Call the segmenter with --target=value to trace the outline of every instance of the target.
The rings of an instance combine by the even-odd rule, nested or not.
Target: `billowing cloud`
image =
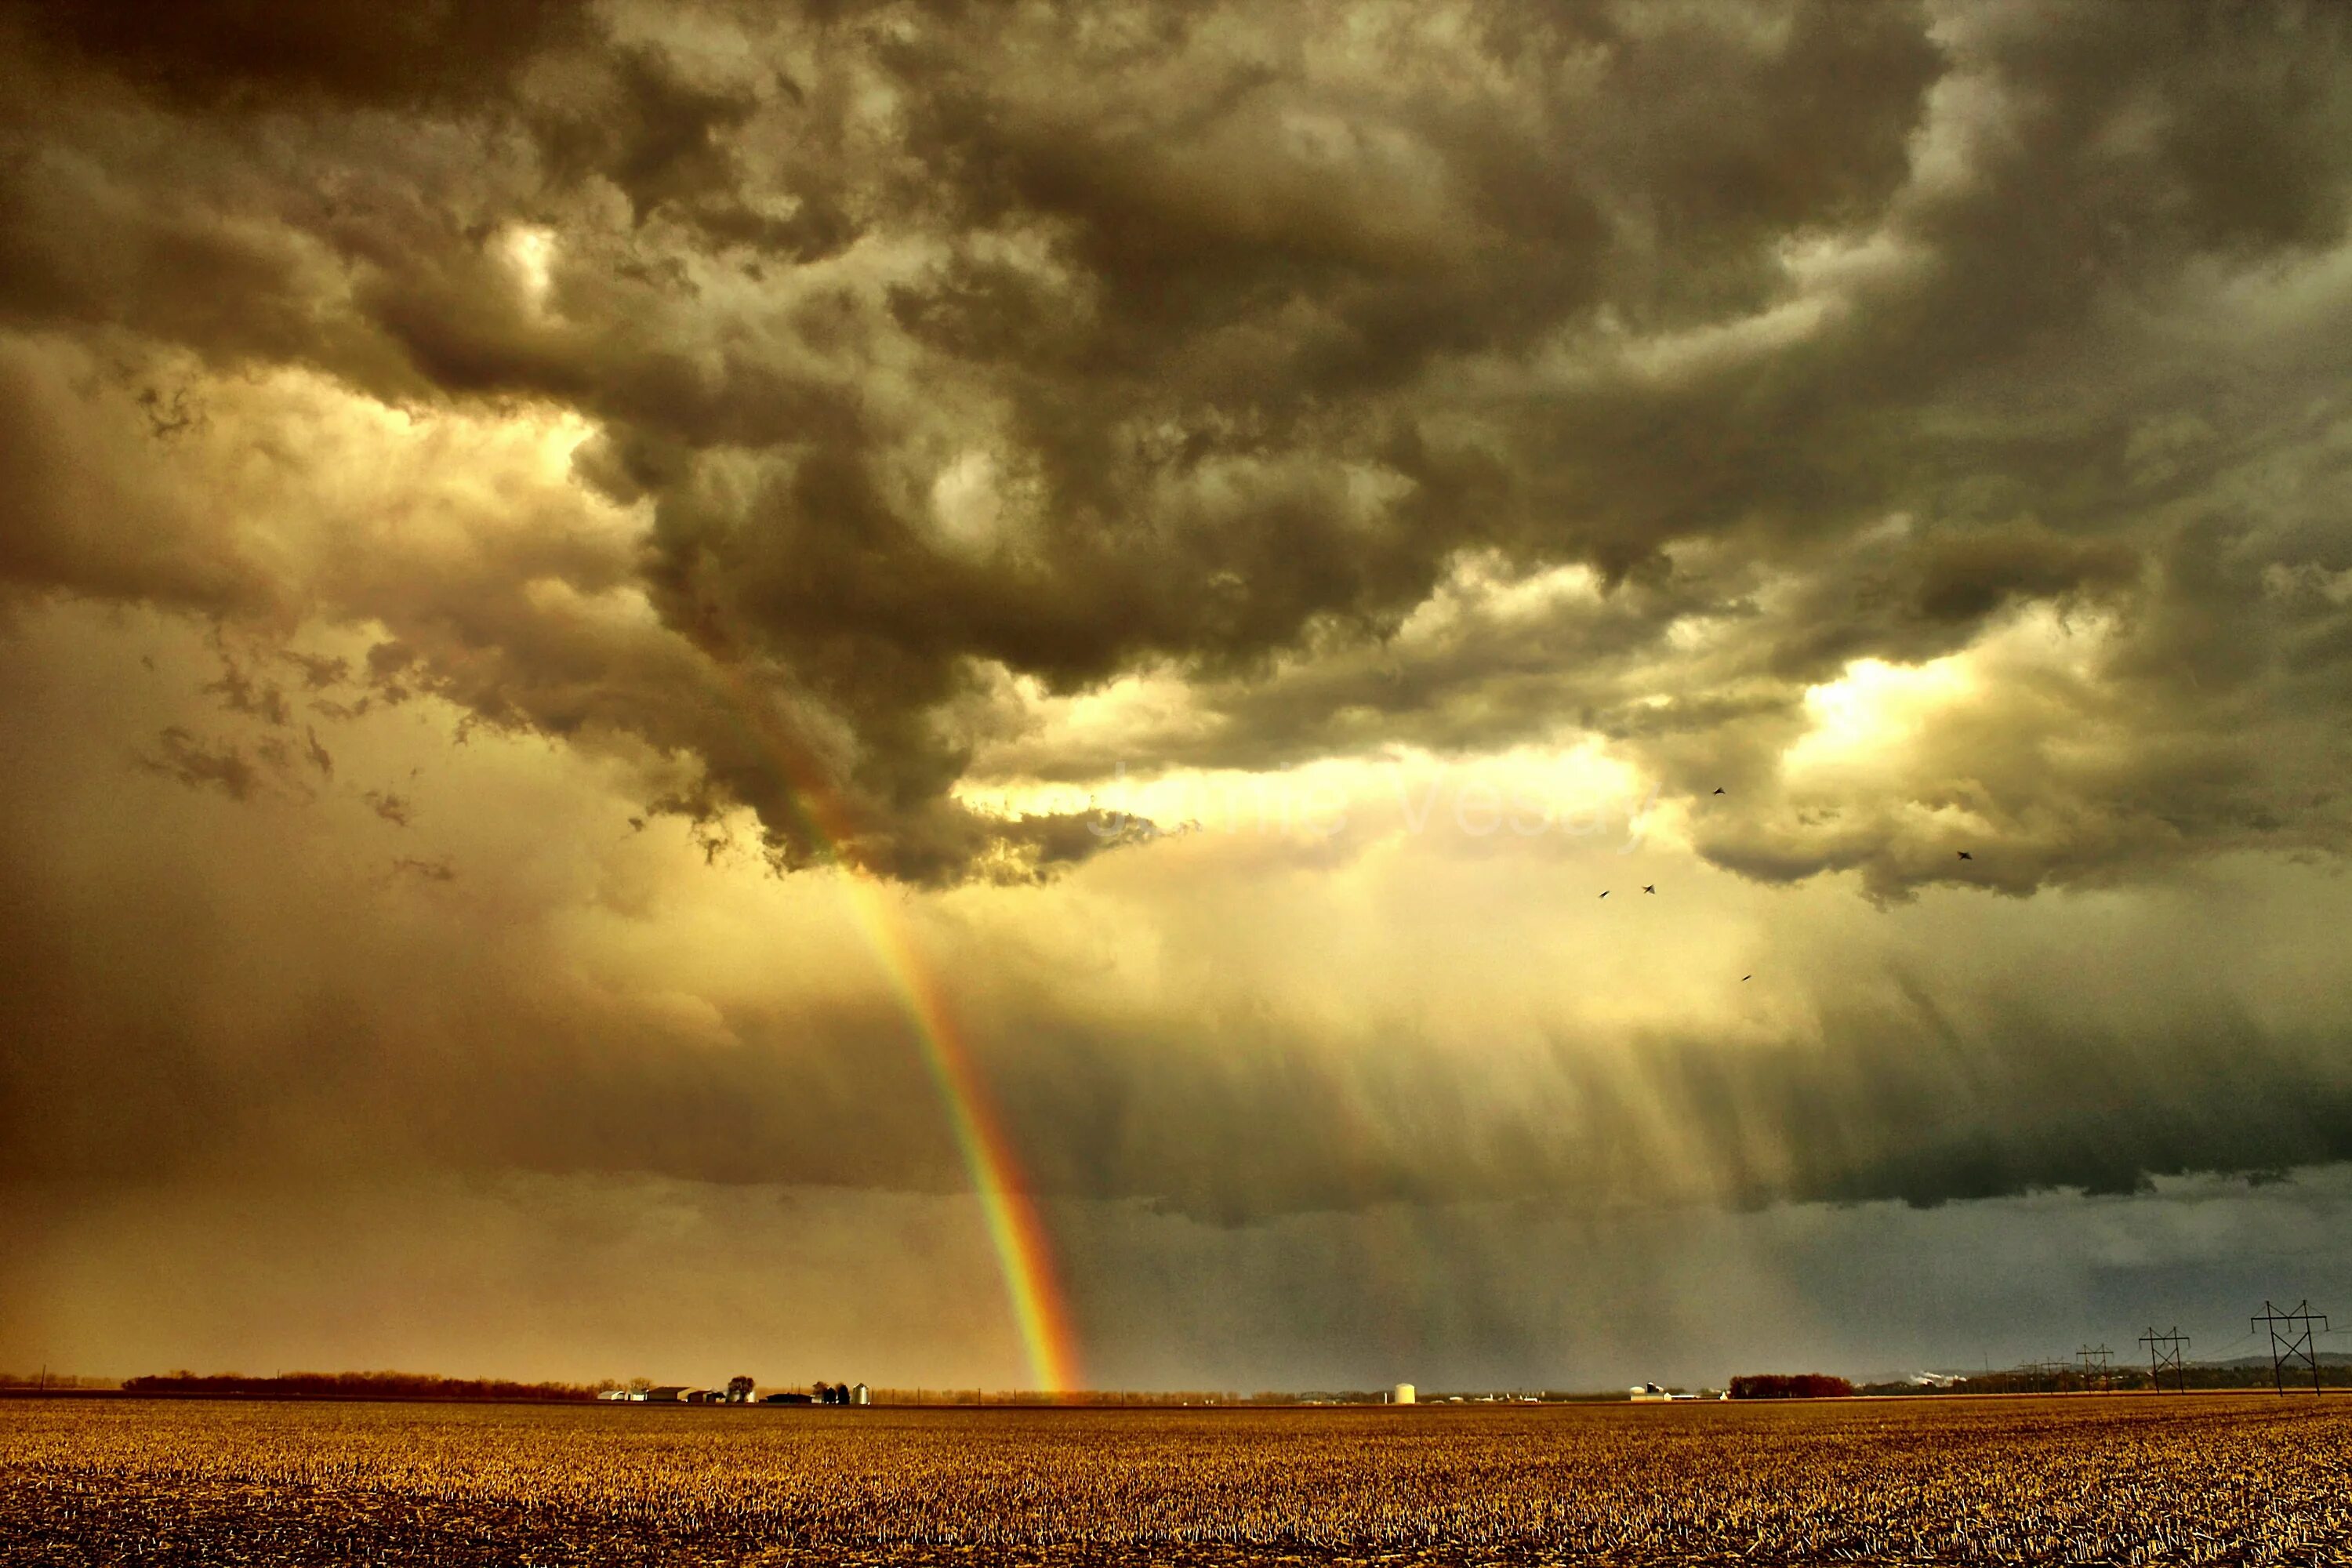
[[[159,32],[100,8],[19,19],[16,70],[60,109],[15,121],[5,209],[17,579],[205,608],[445,626],[420,669],[490,719],[562,734],[609,727],[699,765],[709,800],[751,805],[787,864],[821,847],[796,792],[837,793],[851,859],[926,881],[1078,848],[1066,828],[974,819],[953,795],[976,745],[1025,719],[998,675],[1059,694],[1165,668],[1211,705],[1265,714],[1293,749],[1363,741],[1267,708],[1269,668],[1330,692],[1328,665],[1376,659],[1469,560],[1508,577],[1582,565],[1605,591],[1520,625],[1520,647],[1403,682],[1357,708],[1495,710],[1482,731],[1593,728],[1685,790],[1705,772],[1765,782],[1814,687],[1862,659],[1911,665],[1958,654],[2036,605],[2110,612],[2133,632],[2063,717],[2127,726],[2117,772],[2155,782],[2168,835],[2143,832],[2120,779],[1985,769],[1982,831],[2015,841],[2013,885],[2106,874],[2146,856],[2336,837],[2336,825],[2230,773],[2247,714],[2187,679],[2175,640],[2242,617],[2294,647],[2240,646],[2236,701],[2294,729],[2305,686],[2330,680],[2332,602],[2281,626],[2264,572],[2336,572],[2338,394],[2347,100],[2326,14],[2022,5],[1991,12],[1791,5],[1734,16],[1621,7],[1369,11],[1304,28],[1226,10],[1006,19],[919,7],[768,19],[527,6],[346,23],[268,7]],[[634,521],[593,555],[533,560],[550,589],[638,595],[650,615],[625,631],[551,626],[547,603],[492,603],[520,562],[472,561],[434,588],[268,569],[238,529],[91,447],[183,437],[215,379],[296,371],[400,417],[577,420],[573,474]],[[1859,864],[1887,891],[1946,870],[1901,822],[1926,787],[1890,780],[1859,830],[1823,837],[1753,817],[1720,844],[1722,862],[1774,877]],[[2137,732],[2159,707],[2217,754]],[[280,457],[288,489],[330,479],[299,450]],[[59,517],[138,515],[70,543]],[[94,420],[95,375],[140,408]],[[1813,805],[1748,791],[1760,814]],[[1561,662],[1602,637],[1614,658]]]

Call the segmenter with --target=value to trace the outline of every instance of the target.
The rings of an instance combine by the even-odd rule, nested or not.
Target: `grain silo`
[[[1391,1402],[1397,1405],[1412,1405],[1415,1403],[1415,1386],[1409,1383],[1399,1383],[1394,1387]]]

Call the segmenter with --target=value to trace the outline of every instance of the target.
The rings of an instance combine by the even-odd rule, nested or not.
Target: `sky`
[[[2352,1315],[2352,16],[2323,5],[1357,4],[426,4],[0,2],[0,1369],[411,1370],[520,1377],[1177,1388],[1549,1387],[2013,1364],[2179,1324],[2197,1356],[2246,1353],[2264,1300]]]

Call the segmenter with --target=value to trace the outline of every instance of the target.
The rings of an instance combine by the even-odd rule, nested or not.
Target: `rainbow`
[[[981,1079],[940,984],[878,887],[839,853],[853,831],[850,811],[799,742],[785,730],[764,696],[741,675],[740,661],[713,654],[713,663],[731,691],[735,707],[783,773],[796,812],[816,847],[833,860],[853,919],[870,945],[908,1018],[929,1077],[940,1096],[956,1144],[980,1203],[1036,1391],[1059,1399],[1077,1390],[1080,1380],[1078,1350],[1046,1230],[1010,1140]]]
[[[1041,1392],[1058,1397],[1075,1391],[1078,1382],[1076,1347],[1045,1230],[1012,1145],[980,1079],[940,986],[873,882],[845,865],[841,875],[847,900],[908,1016],[982,1209],[1031,1372]]]

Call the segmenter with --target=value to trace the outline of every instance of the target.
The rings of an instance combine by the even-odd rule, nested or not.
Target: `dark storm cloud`
[[[11,2],[6,19],[39,42],[163,95],[214,109],[277,110],[309,100],[381,106],[467,99],[497,88],[524,62],[564,38],[585,36],[586,7],[565,0],[485,0],[478,5],[435,0],[411,6],[320,6],[287,0],[202,0],[160,10],[128,0],[99,0],[65,8]]]
[[[1931,658],[2030,604],[2098,599],[2137,612],[2160,574],[2136,570],[2227,503],[2216,484],[2328,440],[2311,405],[2339,407],[2343,305],[2323,299],[2300,347],[2197,341],[2221,285],[2309,258],[2342,236],[2352,123],[2342,18],[2322,8],[2033,5],[1975,12],[1796,4],[1740,11],[1490,5],[1290,29],[1234,10],[1121,7],[1074,18],[913,7],[700,19],[529,5],[362,15],[262,6],[142,28],[120,6],[20,16],[17,73],[71,108],[13,121],[0,232],[12,281],[0,308],[27,331],[92,334],[103,321],[226,367],[298,363],[406,403],[513,399],[574,407],[598,424],[581,477],[656,517],[635,572],[692,656],[556,637],[511,603],[474,622],[462,655],[420,643],[426,681],[498,721],[572,735],[588,721],[704,761],[716,797],[751,805],[789,863],[813,850],[786,775],[824,774],[851,805],[853,858],[916,879],[950,879],[1022,839],[947,800],[968,762],[977,671],[1001,667],[1066,691],[1151,667],[1206,679],[1234,756],[1351,741],[1251,688],[1275,664],[1390,635],[1469,552],[1522,569],[1587,562],[1612,584],[1655,583],[1654,632],[1698,593],[1743,616],[1760,579],[1795,578],[1748,658],[1692,662],[1633,691],[1579,668],[1549,694],[1517,675],[1587,635],[1538,633],[1517,655],[1429,672],[1351,713],[1480,711],[1496,737],[1580,723],[1623,734],[1662,694],[1700,733],[1643,754],[1675,784],[1757,770],[1789,724],[1710,726],[1864,658]],[[1934,874],[1886,812],[1867,834],[1818,845],[1755,820],[1708,847],[1726,863],[1776,876],[1860,864],[1884,890]],[[2101,827],[2117,801],[2090,791],[2053,844],[2021,843],[2038,879],[2127,864],[2147,840]],[[2342,479],[2315,471],[2309,498],[2267,510],[2243,548],[2268,562],[2343,563],[2320,521]],[[30,552],[16,574],[88,593],[145,592],[152,567]],[[792,764],[740,741],[710,663],[753,685]],[[192,538],[166,592],[216,604],[237,563]],[[2179,854],[2242,841],[2243,806],[2169,813]],[[942,519],[939,477],[964,453],[989,455],[976,522]],[[1917,531],[1874,567],[1843,560],[1856,534],[1900,512]],[[344,603],[405,637],[436,605]],[[526,231],[543,244],[544,297],[520,278],[511,246]],[[58,505],[34,451],[20,506]]]

